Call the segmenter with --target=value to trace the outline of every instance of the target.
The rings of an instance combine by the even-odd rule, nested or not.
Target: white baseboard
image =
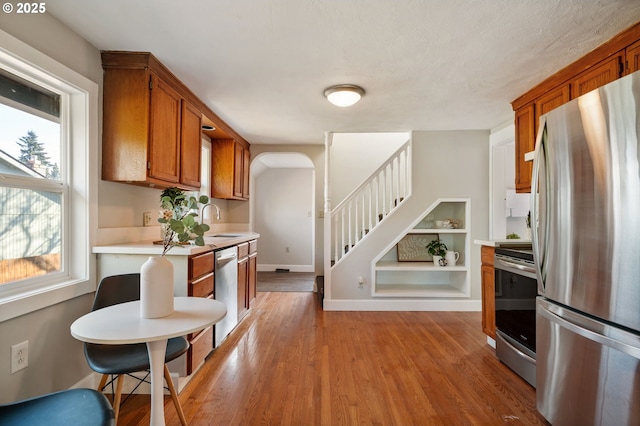
[[[352,300],[324,299],[323,304],[323,310],[330,311],[481,311],[481,300]]]
[[[316,271],[313,265],[285,265],[263,264],[257,264],[257,271],[262,272],[272,272],[278,269],[287,269],[291,272],[301,272],[312,273]]]

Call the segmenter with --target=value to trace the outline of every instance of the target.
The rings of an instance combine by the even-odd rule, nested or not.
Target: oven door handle
[[[502,270],[516,274],[525,276],[536,280],[536,271],[534,267],[524,265],[506,260],[502,258],[497,258],[497,256],[494,260],[494,269]]]

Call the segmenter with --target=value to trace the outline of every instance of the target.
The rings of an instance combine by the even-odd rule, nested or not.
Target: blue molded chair
[[[115,425],[114,411],[106,397],[102,394],[92,389],[85,389],[80,388],[66,390],[7,404],[0,405],[0,426],[67,426],[71,425],[78,426],[111,426]]]
[[[147,379],[148,375],[142,379],[130,375],[132,373],[149,370],[150,366],[146,344],[108,345],[85,343],[85,355],[89,365],[93,370],[103,375],[97,390],[102,391],[110,384],[106,382],[111,374],[117,376],[113,402],[116,423],[118,418],[122,394],[123,375],[128,375],[142,381],[137,386]],[[133,301],[140,299],[140,273],[135,273],[105,277],[100,283],[95,295],[92,311],[111,305]],[[187,423],[168,369],[166,363],[184,354],[189,349],[189,344],[185,337],[177,337],[168,340],[165,359],[164,376],[174,404],[182,425],[186,426]]]

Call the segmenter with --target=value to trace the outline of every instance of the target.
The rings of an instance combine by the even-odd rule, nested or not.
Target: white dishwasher
[[[215,252],[215,299],[224,303],[227,309],[227,314],[222,320],[215,324],[215,346],[217,348],[238,323],[238,295],[237,272],[238,268],[237,263],[237,246],[220,250]]]

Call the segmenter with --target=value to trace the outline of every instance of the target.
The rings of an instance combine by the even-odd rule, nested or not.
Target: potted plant
[[[433,258],[434,266],[446,266],[447,262],[445,258],[446,253],[448,248],[447,248],[446,244],[439,239],[436,239],[427,244],[426,248],[428,252]]]
[[[171,248],[183,244],[189,244],[192,240],[195,245],[204,246],[204,233],[209,230],[209,225],[196,222],[200,202],[205,205],[209,200],[207,196],[200,196],[197,200],[194,196],[187,197],[183,190],[173,187],[164,190],[161,195],[161,216],[157,219],[161,225],[163,241],[163,250],[161,256],[151,256],[142,266],[140,272],[140,315],[144,318],[159,318],[167,316],[173,313],[174,289],[174,275],[173,264],[164,256]]]
[[[192,196],[187,198],[183,190],[173,187],[164,190],[161,195],[162,216],[157,221],[162,224],[163,248],[162,257],[173,247],[193,241],[195,245],[204,246],[204,233],[210,229],[207,224],[199,223],[194,219],[198,216],[199,204],[205,205],[209,202],[209,198],[205,195],[201,195],[198,200]]]

